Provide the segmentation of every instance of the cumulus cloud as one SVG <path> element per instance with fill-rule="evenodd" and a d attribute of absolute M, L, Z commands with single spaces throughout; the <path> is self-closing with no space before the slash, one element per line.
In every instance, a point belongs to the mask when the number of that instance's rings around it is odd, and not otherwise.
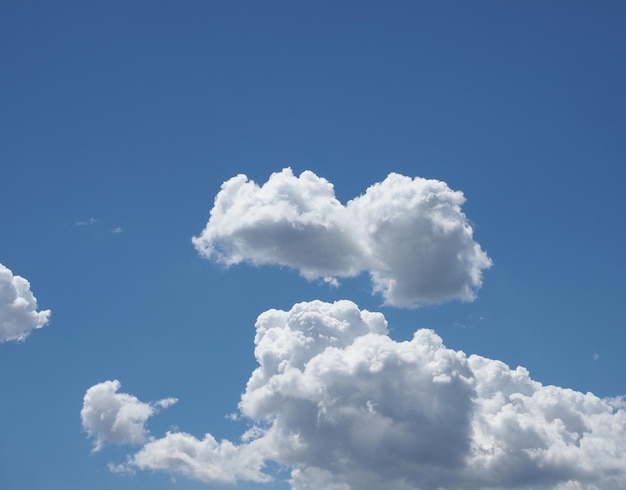
<path fill-rule="evenodd" d="M 242 174 L 225 181 L 216 197 L 207 225 L 200 235 L 191 239 L 202 256 L 229 266 L 243 262 L 259 265 L 278 265 L 296 269 L 308 280 L 319 278 L 336 285 L 336 277 L 353 277 L 365 271 L 370 274 L 373 290 L 383 296 L 387 305 L 407 307 L 438 303 L 453 299 L 471 301 L 482 282 L 482 271 L 491 266 L 491 261 L 473 237 L 473 230 L 461 207 L 465 200 L 462 192 L 451 190 L 444 181 L 412 178 L 393 173 L 383 181 L 368 188 L 364 194 L 343 205 L 336 198 L 332 184 L 308 170 L 296 177 L 289 167 L 272 175 L 261 187 Z"/>
<path fill-rule="evenodd" d="M 149 442 L 130 458 L 127 464 L 119 466 L 122 468 L 132 468 L 158 470 L 179 473 L 189 478 L 208 483 L 234 483 L 241 480 L 245 481 L 264 482 L 270 481 L 271 477 L 262 471 L 263 467 L 268 456 L 265 441 L 261 440 L 238 445 L 226 440 L 218 443 L 213 436 L 207 434 L 200 440 L 189 434 L 178 432 L 169 432 L 162 438 Z"/>
<path fill-rule="evenodd" d="M 37 311 L 37 301 L 30 289 L 30 283 L 24 278 L 13 274 L 11 270 L 0 263 L 0 342 L 15 340 L 20 341 L 25 339 L 32 330 L 41 328 L 47 324 L 51 314 L 50 310 Z"/>
<path fill-rule="evenodd" d="M 121 467 L 176 472 L 208 483 L 233 482 L 239 480 L 268 481 L 263 463 L 271 461 L 292 469 L 290 483 L 294 490 L 316 489 L 351 490 L 518 489 L 533 490 L 562 489 L 611 490 L 626 487 L 626 403 L 622 398 L 608 399 L 535 382 L 524 368 L 511 369 L 502 362 L 445 348 L 441 338 L 430 330 L 417 330 L 410 341 L 397 342 L 389 337 L 384 315 L 363 310 L 346 300 L 331 304 L 316 301 L 296 305 L 289 311 L 270 310 L 260 315 L 256 323 L 255 354 L 258 364 L 248 382 L 239 405 L 240 413 L 254 424 L 238 443 L 216 440 L 209 434 L 200 439 L 185 433 L 168 433 L 165 437 L 149 441 Z"/>
<path fill-rule="evenodd" d="M 157 413 L 160 408 L 165 408 L 177 402 L 176 398 L 167 398 L 151 403 L 145 403 L 133 396 L 125 393 L 117 393 L 122 384 L 117 380 L 103 382 L 90 387 L 84 395 L 83 406 L 81 412 L 82 426 L 89 436 L 95 439 L 93 451 L 99 451 L 106 442 L 117 444 L 141 444 L 149 440 L 149 433 L 145 426 L 148 418 Z"/>

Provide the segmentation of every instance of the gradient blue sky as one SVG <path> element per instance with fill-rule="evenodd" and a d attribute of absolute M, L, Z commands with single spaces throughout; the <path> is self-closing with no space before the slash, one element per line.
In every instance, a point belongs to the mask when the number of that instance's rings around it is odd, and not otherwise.
<path fill-rule="evenodd" d="M 157 437 L 173 426 L 199 437 L 209 431 L 217 438 L 237 439 L 247 424 L 229 420 L 256 362 L 253 355 L 254 321 L 268 308 L 288 309 L 297 301 L 352 299 L 362 308 L 385 313 L 394 340 L 408 339 L 418 327 L 433 328 L 451 348 L 526 367 L 536 381 L 608 397 L 626 394 L 626 340 L 623 310 L 626 271 L 623 184 L 626 173 L 626 64 L 626 5 L 620 2 L 265 2 L 64 1 L 58 2 L 3 2 L 0 13 L 0 263 L 28 280 L 41 308 L 53 310 L 50 323 L 21 342 L 0 343 L 0 488 L 58 489 L 204 488 L 195 481 L 142 471 L 131 477 L 109 473 L 107 462 L 122 463 L 129 448 L 108 446 L 96 454 L 81 427 L 82 396 L 92 384 L 119 378 L 123 390 L 147 401 L 172 396 L 181 401 L 149 420 L 149 429 Z M 240 265 L 227 269 L 199 256 L 190 241 L 203 230 L 221 183 L 241 172 L 260 184 L 288 165 L 298 174 L 307 169 L 332 182 L 343 204 L 392 172 L 441 180 L 468 198 L 463 208 L 474 227 L 474 236 L 494 262 L 475 301 L 403 310 L 382 305 L 381 297 L 371 295 L 366 276 L 343 280 L 341 288 L 306 281 L 290 270 Z M 284 470 L 272 485 L 237 484 L 234 488 L 288 488 Z"/>

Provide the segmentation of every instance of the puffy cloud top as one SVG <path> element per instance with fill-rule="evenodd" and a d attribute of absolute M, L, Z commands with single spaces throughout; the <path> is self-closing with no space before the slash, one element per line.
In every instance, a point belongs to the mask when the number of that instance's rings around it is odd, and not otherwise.
<path fill-rule="evenodd" d="M 335 277 L 353 277 L 366 270 L 370 274 L 374 291 L 382 294 L 387 304 L 403 307 L 437 303 L 452 299 L 471 301 L 482 282 L 482 271 L 491 266 L 491 261 L 473 237 L 473 230 L 461 209 L 465 199 L 461 192 L 451 190 L 444 182 L 419 178 L 414 179 L 393 173 L 344 206 L 335 197 L 333 184 L 307 170 L 297 178 L 289 167 L 278 173 L 274 173 L 262 187 L 241 174 L 225 182 L 216 197 L 209 221 L 201 234 L 191 240 L 201 255 L 230 266 L 245 261 L 258 265 L 280 265 L 297 269 L 307 279 L 324 278 L 330 281 Z"/>
<path fill-rule="evenodd" d="M 37 311 L 37 300 L 31 291 L 29 282 L 24 278 L 13 274 L 11 270 L 0 263 L 0 342 L 13 340 L 20 341 L 25 339 L 32 330 L 43 327 L 48 323 L 51 312 L 47 310 Z"/>
<path fill-rule="evenodd" d="M 531 379 L 528 372 L 520 367 L 512 370 L 502 362 L 445 348 L 440 337 L 430 330 L 418 330 L 410 341 L 396 342 L 387 335 L 387 324 L 382 314 L 369 312 L 346 300 L 330 304 L 317 301 L 295 305 L 290 311 L 270 310 L 259 316 L 256 324 L 255 355 L 259 365 L 252 374 L 240 402 L 240 412 L 255 424 L 238 443 L 218 442 L 208 433 L 202 440 L 185 433 L 169 433 L 163 438 L 150 441 L 128 460 L 125 467 L 177 472 L 208 483 L 231 482 L 239 480 L 266 481 L 270 478 L 262 469 L 267 460 L 292 468 L 291 487 L 295 490 L 318 488 L 345 490 L 514 489 L 537 490 L 559 489 L 616 490 L 626 487 L 626 403 L 621 399 L 606 399 L 554 386 L 545 386 Z"/>
<path fill-rule="evenodd" d="M 99 451 L 106 442 L 118 444 L 142 444 L 148 439 L 149 433 L 145 426 L 146 420 L 157 412 L 159 408 L 164 408 L 177 402 L 176 398 L 168 398 L 152 403 L 143 403 L 134 396 L 124 393 L 117 393 L 121 386 L 118 379 L 97 384 L 88 389 L 85 395 L 81 412 L 82 426 L 89 436 L 95 438 L 94 451 Z"/>

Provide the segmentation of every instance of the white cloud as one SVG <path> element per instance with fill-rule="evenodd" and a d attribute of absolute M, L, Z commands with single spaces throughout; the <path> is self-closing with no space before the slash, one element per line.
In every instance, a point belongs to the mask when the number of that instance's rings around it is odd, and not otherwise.
<path fill-rule="evenodd" d="M 13 340 L 20 341 L 25 339 L 32 330 L 41 328 L 48 323 L 51 312 L 47 310 L 37 311 L 37 301 L 31 291 L 29 282 L 24 278 L 13 274 L 11 270 L 0 263 L 0 342 Z"/>
<path fill-rule="evenodd" d="M 270 478 L 262 472 L 264 462 L 273 461 L 292 469 L 291 485 L 293 489 L 373 490 L 382 488 L 394 490 L 477 489 L 498 488 L 534 490 L 561 489 L 612 490 L 626 487 L 626 402 L 622 399 L 604 399 L 559 387 L 543 385 L 531 379 L 528 372 L 520 367 L 512 370 L 502 362 L 449 349 L 432 330 L 418 330 L 410 341 L 396 342 L 387 335 L 387 324 L 382 314 L 368 312 L 345 300 L 330 304 L 317 301 L 295 305 L 290 311 L 270 310 L 260 315 L 256 324 L 255 355 L 259 365 L 251 375 L 239 406 L 241 414 L 255 424 L 242 438 L 242 443 L 218 442 L 209 434 L 202 441 L 186 433 L 168 433 L 165 437 L 146 443 L 123 467 L 175 472 L 209 483 L 243 480 L 264 481 Z"/>
<path fill-rule="evenodd" d="M 106 442 L 117 444 L 141 444 L 147 441 L 149 437 L 149 433 L 145 426 L 148 418 L 157 413 L 159 408 L 165 408 L 177 402 L 176 398 L 168 398 L 150 403 L 143 403 L 135 397 L 125 393 L 117 393 L 121 386 L 118 380 L 101 382 L 89 388 L 85 394 L 81 413 L 82 425 L 87 434 L 95 439 L 93 451 L 99 451 Z"/>
<path fill-rule="evenodd" d="M 98 221 L 94 218 L 92 217 L 87 220 L 80 220 L 75 222 L 75 225 L 78 226 L 86 226 L 95 224 Z"/>
<path fill-rule="evenodd" d="M 168 432 L 165 437 L 149 442 L 130 458 L 127 464 L 120 467 L 125 468 L 132 468 L 168 471 L 179 473 L 187 477 L 208 483 L 234 483 L 239 480 L 262 482 L 271 481 L 270 477 L 262 472 L 267 455 L 265 448 L 261 447 L 265 441 L 254 441 L 244 444 L 238 445 L 225 440 L 218 443 L 209 433 L 201 440 L 189 434 L 178 432 Z"/>
<path fill-rule="evenodd" d="M 279 265 L 297 269 L 307 280 L 321 278 L 332 284 L 335 277 L 353 277 L 366 270 L 370 274 L 374 291 L 383 295 L 386 304 L 403 307 L 437 303 L 452 299 L 471 301 L 482 282 L 482 270 L 491 266 L 491 261 L 473 238 L 473 230 L 461 208 L 465 200 L 461 192 L 452 190 L 442 181 L 412 178 L 392 173 L 383 181 L 368 188 L 364 194 L 343 205 L 336 199 L 332 183 L 306 170 L 298 178 L 288 168 L 273 174 L 261 187 L 243 175 L 239 175 L 225 182 L 216 197 L 209 221 L 201 234 L 191 240 L 201 255 L 227 265 L 248 262 L 257 265 Z"/>

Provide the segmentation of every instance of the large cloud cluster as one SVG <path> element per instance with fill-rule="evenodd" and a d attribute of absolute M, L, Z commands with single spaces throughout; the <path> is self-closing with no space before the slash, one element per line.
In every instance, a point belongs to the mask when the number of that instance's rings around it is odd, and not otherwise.
<path fill-rule="evenodd" d="M 361 310 L 348 300 L 330 304 L 316 301 L 296 305 L 289 311 L 270 310 L 260 315 L 256 323 L 255 352 L 258 366 L 251 376 L 239 405 L 241 414 L 254 423 L 239 443 L 215 440 L 210 434 L 201 439 L 185 433 L 168 433 L 165 437 L 148 442 L 122 466 L 175 472 L 209 483 L 249 480 L 263 482 L 270 478 L 263 471 L 264 462 L 273 461 L 292 468 L 291 484 L 292 489 L 376 490 L 493 489 L 617 489 L 626 487 L 626 405 L 622 399 L 606 399 L 532 381 L 525 368 L 511 369 L 502 362 L 448 349 L 432 330 L 418 330 L 410 341 L 396 342 L 387 335 L 387 324 L 382 314 Z"/>
<path fill-rule="evenodd" d="M 374 291 L 381 294 L 388 305 L 407 307 L 438 303 L 452 299 L 471 301 L 482 282 L 482 271 L 491 266 L 491 261 L 473 237 L 473 230 L 461 208 L 465 200 L 461 192 L 451 190 L 444 182 L 419 178 L 412 179 L 392 172 L 384 181 L 369 187 L 364 194 L 343 205 L 336 199 L 332 183 L 307 170 L 298 177 L 288 168 L 273 174 L 261 187 L 242 174 L 225 181 L 216 197 L 209 221 L 201 234 L 191 240 L 201 255 L 230 266 L 245 261 L 257 265 L 279 265 L 297 269 L 307 279 L 323 278 L 336 283 L 335 277 L 353 277 L 364 271 L 369 272 Z"/>
<path fill-rule="evenodd" d="M 32 330 L 41 328 L 49 322 L 50 310 L 37 311 L 37 301 L 30 289 L 30 283 L 24 278 L 13 274 L 11 270 L 0 263 L 0 342 L 15 340 L 20 341 L 25 339 Z"/>

